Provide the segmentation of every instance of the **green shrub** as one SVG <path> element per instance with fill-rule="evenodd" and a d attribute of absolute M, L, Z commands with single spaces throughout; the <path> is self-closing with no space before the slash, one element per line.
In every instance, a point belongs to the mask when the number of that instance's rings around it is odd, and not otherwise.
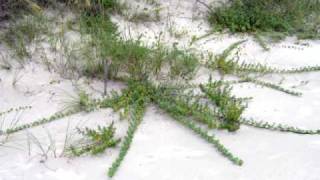
<path fill-rule="evenodd" d="M 319 26 L 320 1 L 318 0 L 277 0 L 230 0 L 230 1 L 220 6 L 209 11 L 209 15 L 208 19 L 211 25 L 215 26 L 217 30 L 223 30 L 221 29 L 226 28 L 233 32 L 253 32 L 257 31 L 270 32 L 274 31 L 277 32 L 287 32 L 293 34 L 305 33 L 308 34 L 317 34 Z"/>
<path fill-rule="evenodd" d="M 109 75 L 110 79 L 116 79 L 120 73 L 124 74 L 133 79 L 138 80 L 144 80 L 160 74 L 163 67 L 169 67 L 168 78 L 182 77 L 184 79 L 189 79 L 196 70 L 199 65 L 198 57 L 194 54 L 190 53 L 185 50 L 181 50 L 176 47 L 170 48 L 163 45 L 159 42 L 152 46 L 151 47 L 144 44 L 139 38 L 135 40 L 131 39 L 126 39 L 119 36 L 117 32 L 117 27 L 112 23 L 108 17 L 102 15 L 92 16 L 84 15 L 81 19 L 81 31 L 85 34 L 89 33 L 92 37 L 91 46 L 86 46 L 92 51 L 96 50 L 98 55 L 98 59 L 90 59 L 86 64 L 84 71 L 85 75 L 97 77 L 99 74 L 103 74 L 103 61 L 107 60 L 111 60 Z"/>

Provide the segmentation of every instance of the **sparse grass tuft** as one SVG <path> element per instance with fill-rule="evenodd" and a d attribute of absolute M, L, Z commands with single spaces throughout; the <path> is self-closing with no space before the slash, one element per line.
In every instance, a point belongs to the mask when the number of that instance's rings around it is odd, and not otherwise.
<path fill-rule="evenodd" d="M 77 95 L 74 96 L 70 95 L 67 100 L 66 100 L 62 103 L 64 104 L 63 109 L 66 110 L 82 111 L 86 111 L 87 112 L 91 111 L 96 108 L 96 102 L 94 102 L 90 97 L 89 99 L 89 94 L 88 94 L 84 91 L 80 90 Z"/>
<path fill-rule="evenodd" d="M 199 62 L 198 58 L 194 54 L 186 52 L 187 51 L 179 50 L 178 48 L 174 47 L 172 51 L 169 53 L 168 58 L 170 62 L 170 74 L 172 78 L 180 77 L 183 79 L 191 79 L 199 66 L 200 63 Z"/>
<path fill-rule="evenodd" d="M 8 70 L 8 71 L 12 69 L 12 64 L 11 64 L 8 56 L 5 56 L 1 54 L 0 69 Z"/>
<path fill-rule="evenodd" d="M 48 33 L 48 28 L 47 20 L 44 16 L 40 15 L 29 15 L 20 20 L 14 21 L 9 27 L 9 28 L 5 33 L 3 37 L 3 41 L 7 46 L 11 48 L 17 57 L 22 60 L 26 57 L 30 56 L 29 50 L 28 52 L 27 46 L 42 34 L 44 34 Z"/>

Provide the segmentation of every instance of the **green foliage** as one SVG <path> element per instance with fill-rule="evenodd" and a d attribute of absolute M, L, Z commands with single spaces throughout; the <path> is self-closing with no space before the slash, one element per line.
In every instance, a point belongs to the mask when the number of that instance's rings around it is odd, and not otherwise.
<path fill-rule="evenodd" d="M 125 72 L 127 72 L 132 79 L 139 80 L 144 80 L 148 78 L 148 75 L 152 72 L 150 72 L 152 63 L 148 63 L 149 60 L 151 60 L 151 53 L 150 49 L 143 45 L 141 41 L 139 40 L 129 40 L 125 41 L 121 40 L 115 43 L 111 50 L 112 50 L 111 55 L 112 63 L 111 68 L 117 71 L 114 76 L 118 75 L 116 73 L 120 71 Z"/>
<path fill-rule="evenodd" d="M 79 94 L 79 109 L 81 110 L 85 110 L 89 105 L 89 98 L 88 94 L 83 91 L 82 90 Z"/>
<path fill-rule="evenodd" d="M 82 70 L 82 74 L 89 77 L 96 77 L 101 78 L 103 74 L 104 70 L 104 64 L 103 62 L 110 58 L 109 54 L 113 51 L 112 49 L 117 41 L 116 34 L 117 28 L 115 24 L 111 22 L 111 20 L 103 15 L 99 15 L 93 16 L 82 15 L 80 18 L 80 31 L 83 36 L 91 35 L 91 39 L 84 42 L 82 47 L 80 51 L 82 56 L 80 57 L 85 61 L 84 66 Z M 114 74 L 115 69 L 110 67 L 112 73 Z"/>
<path fill-rule="evenodd" d="M 84 17 L 82 25 L 83 29 L 90 33 L 93 37 L 93 41 L 92 41 L 97 49 L 101 59 L 100 61 L 92 62 L 91 61 L 91 65 L 96 64 L 97 68 L 89 68 L 91 69 L 95 69 L 98 71 L 91 71 L 90 74 L 98 74 L 103 72 L 103 67 L 102 60 L 111 59 L 112 61 L 110 67 L 110 78 L 114 78 L 117 77 L 118 73 L 128 73 L 128 75 L 134 79 L 144 79 L 149 70 L 148 65 L 149 67 L 150 63 L 144 63 L 150 59 L 150 49 L 143 45 L 140 40 L 125 40 L 117 37 L 116 32 L 116 27 L 109 19 L 102 16 L 96 16 L 94 17 Z"/>
<path fill-rule="evenodd" d="M 144 81 L 141 82 L 137 81 L 131 80 L 129 81 L 128 82 L 128 88 L 124 89 L 120 95 L 117 93 L 112 93 L 112 102 L 109 101 L 111 107 L 116 111 L 120 110 L 122 108 L 128 108 L 134 104 L 143 105 L 150 102 L 153 93 L 153 89 L 149 83 Z"/>
<path fill-rule="evenodd" d="M 242 161 L 238 158 L 233 156 L 218 140 L 210 136 L 204 131 L 191 122 L 185 122 L 180 118 L 188 118 L 190 117 L 202 123 L 207 124 L 211 128 L 217 128 L 219 124 L 215 111 L 211 110 L 209 106 L 202 103 L 198 100 L 186 99 L 181 98 L 182 96 L 181 91 L 177 91 L 169 87 L 155 86 L 147 82 L 129 81 L 127 89 L 123 90 L 121 95 L 114 93 L 113 97 L 116 97 L 117 101 L 113 101 L 110 106 L 117 110 L 125 108 L 130 120 L 130 125 L 127 132 L 127 135 L 124 139 L 119 155 L 110 168 L 108 174 L 111 178 L 115 174 L 126 154 L 130 146 L 134 134 L 143 117 L 144 110 L 148 103 L 152 102 L 158 105 L 162 109 L 164 110 L 175 119 L 184 124 L 200 135 L 209 142 L 215 145 L 218 150 L 236 164 L 241 165 Z M 228 112 L 227 116 L 233 122 L 234 112 L 231 112 L 232 108 Z M 231 130 L 237 130 L 225 125 L 225 123 L 220 127 L 225 127 Z"/>
<path fill-rule="evenodd" d="M 104 127 L 98 126 L 97 130 L 93 129 L 85 128 L 84 130 L 78 129 L 80 128 L 77 129 L 78 133 L 82 135 L 83 139 L 82 138 L 81 142 L 77 143 L 79 145 L 74 145 L 70 146 L 70 150 L 73 155 L 78 156 L 83 155 L 81 154 L 89 153 L 93 155 L 99 154 L 104 152 L 107 148 L 115 147 L 120 141 L 120 139 L 116 139 L 114 138 L 115 132 L 115 128 L 113 123 L 111 123 L 108 127 Z"/>
<path fill-rule="evenodd" d="M 153 99 L 155 103 L 159 104 L 160 103 L 166 103 L 167 105 L 166 109 L 165 110 L 171 114 L 188 118 L 193 117 L 191 118 L 206 125 L 210 128 L 217 128 L 219 127 L 219 123 L 217 117 L 217 113 L 213 110 L 206 104 L 203 104 L 198 98 L 194 99 L 191 94 L 184 95 L 183 93 L 175 91 L 170 88 L 165 87 L 161 87 L 157 89 Z"/>
<path fill-rule="evenodd" d="M 208 84 L 204 85 L 200 85 L 200 88 L 205 95 L 218 107 L 220 114 L 221 112 L 222 123 L 220 127 L 226 129 L 230 131 L 235 131 L 239 129 L 240 127 L 240 122 L 239 122 L 241 115 L 245 108 L 245 106 L 243 106 L 241 101 L 240 101 L 235 97 L 231 95 L 231 88 L 228 84 L 224 85 L 223 85 L 222 81 L 218 81 L 214 82 L 209 82 Z"/>
<path fill-rule="evenodd" d="M 226 148 L 221 144 L 219 140 L 214 137 L 213 135 L 209 135 L 208 132 L 202 129 L 195 124 L 192 120 L 188 118 L 189 116 L 186 117 L 186 113 L 181 113 L 180 107 L 178 107 L 168 99 L 156 99 L 156 102 L 159 107 L 160 108 L 166 112 L 175 120 L 179 122 L 193 131 L 205 140 L 210 143 L 214 145 L 220 153 L 226 157 L 231 161 L 237 165 L 242 165 L 243 161 L 239 158 L 235 156 Z"/>
<path fill-rule="evenodd" d="M 270 49 L 265 41 L 261 36 L 259 33 L 255 33 L 254 36 L 257 43 L 258 41 L 258 44 L 262 47 L 264 51 L 269 51 Z"/>
<path fill-rule="evenodd" d="M 206 84 L 199 86 L 205 96 L 196 94 L 193 91 L 185 92 L 191 86 L 165 85 L 156 86 L 147 81 L 128 80 L 127 83 L 127 88 L 120 93 L 113 92 L 105 98 L 100 100 L 91 99 L 83 92 L 82 104 L 86 106 L 89 104 L 96 108 L 112 108 L 116 111 L 123 109 L 127 109 L 127 114 L 122 116 L 129 120 L 129 127 L 126 135 L 123 139 L 119 155 L 109 169 L 108 176 L 113 177 L 120 166 L 128 151 L 132 142 L 135 133 L 142 120 L 146 108 L 150 103 L 154 103 L 161 109 L 170 115 L 172 118 L 193 131 L 209 143 L 214 145 L 221 154 L 237 165 L 242 165 L 243 161 L 234 155 L 214 136 L 209 134 L 205 129 L 200 127 L 197 123 L 206 124 L 209 128 L 224 129 L 231 131 L 239 130 L 240 124 L 248 125 L 260 128 L 305 134 L 319 134 L 319 130 L 303 130 L 298 128 L 282 125 L 278 125 L 242 119 L 241 115 L 245 107 L 242 104 L 242 99 L 231 95 L 231 90 L 230 83 L 219 81 L 212 82 L 211 80 Z M 119 140 L 113 138 L 115 133 L 112 125 L 107 128 L 98 127 L 98 130 L 85 129 L 84 131 L 78 130 L 89 141 L 79 146 L 70 148 L 74 155 L 80 155 L 86 153 L 90 153 L 95 154 L 103 152 L 106 148 L 115 146 Z M 60 112 L 48 118 L 41 119 L 32 123 L 5 130 L 5 134 L 11 134 L 25 129 L 34 127 L 71 115 L 82 110 L 79 109 L 73 109 L 72 111 Z M 206 103 L 208 100 L 212 102 L 214 106 Z M 95 108 L 89 108 L 90 111 Z"/>
<path fill-rule="evenodd" d="M 236 63 L 232 57 L 229 61 L 227 58 L 229 57 L 233 50 L 234 50 L 240 45 L 246 41 L 239 41 L 232 44 L 220 54 L 219 54 L 215 56 L 213 62 L 211 58 L 211 60 L 207 62 L 207 67 L 209 67 L 211 69 L 216 70 L 217 68 L 222 75 L 227 74 L 231 74 L 235 72 L 237 65 L 237 61 Z"/>
<path fill-rule="evenodd" d="M 117 10 L 120 10 L 121 6 L 121 3 L 120 5 L 119 0 L 95 0 L 91 1 L 92 4 L 96 4 L 100 3 L 103 8 L 106 9 L 115 10 L 113 11 Z"/>
<path fill-rule="evenodd" d="M 193 131 L 198 134 L 205 140 L 210 143 L 214 145 L 217 149 L 221 153 L 235 164 L 240 165 L 243 163 L 242 160 L 235 156 L 227 149 L 213 136 L 208 135 L 206 131 L 199 127 L 197 125 L 194 121 L 195 120 L 202 123 L 207 124 L 209 128 L 218 128 L 220 124 L 218 117 L 217 119 L 218 114 L 214 111 L 207 105 L 204 104 L 199 101 L 194 101 L 190 100 L 192 96 L 189 94 L 185 97 L 188 99 L 183 99 L 180 93 L 171 88 L 165 87 L 158 87 L 155 91 L 155 96 L 154 94 L 153 102 L 158 105 L 159 108 L 163 110 L 167 113 L 175 120 L 179 122 Z"/>
<path fill-rule="evenodd" d="M 93 1 L 67 1 L 72 4 L 77 3 L 83 8 L 84 12 L 80 19 L 80 30 L 84 37 L 90 36 L 82 50 L 84 62 L 83 75 L 93 77 L 103 77 L 103 61 L 110 60 L 109 77 L 113 79 L 120 79 L 128 85 L 121 93 L 113 92 L 103 99 L 91 99 L 89 95 L 82 91 L 69 104 L 70 109 L 66 111 L 57 113 L 47 118 L 43 118 L 34 122 L 8 129 L 2 134 L 11 134 L 29 128 L 35 127 L 83 111 L 89 112 L 99 108 L 111 108 L 115 111 L 120 112 L 120 118 L 129 120 L 129 127 L 121 145 L 119 154 L 108 171 L 108 176 L 113 177 L 117 171 L 129 150 L 135 133 L 142 121 L 147 106 L 152 103 L 167 113 L 175 120 L 190 129 L 216 148 L 221 154 L 237 165 L 242 165 L 243 161 L 234 155 L 214 136 L 209 134 L 206 129 L 225 129 L 232 132 L 237 131 L 241 124 L 249 125 L 261 128 L 307 134 L 319 134 L 319 130 L 303 130 L 296 128 L 244 120 L 241 116 L 246 107 L 243 103 L 243 99 L 235 97 L 231 93 L 232 89 L 231 82 L 215 81 L 200 85 L 200 92 L 196 93 L 198 87 L 180 86 L 181 82 L 170 86 L 166 80 L 165 85 L 155 85 L 153 78 L 164 74 L 172 80 L 190 80 L 200 65 L 199 58 L 188 50 L 181 50 L 174 46 L 170 48 L 165 46 L 158 41 L 154 46 L 148 46 L 139 39 L 135 40 L 121 38 L 118 34 L 116 25 L 112 23 L 109 17 L 109 12 L 118 9 L 118 1 L 113 0 Z M 300 95 L 299 93 L 288 90 L 274 84 L 265 82 L 252 78 L 247 74 L 254 74 L 263 75 L 269 73 L 300 73 L 320 70 L 319 66 L 285 70 L 281 70 L 261 64 L 254 64 L 240 63 L 236 57 L 229 59 L 230 54 L 245 41 L 240 41 L 233 44 L 219 55 L 215 56 L 214 60 L 207 63 L 207 67 L 213 70 L 217 70 L 223 75 L 235 75 L 240 79 L 235 82 L 251 82 L 285 92 L 294 95 Z M 86 153 L 96 154 L 104 152 L 106 148 L 115 146 L 120 140 L 114 138 L 115 130 L 112 123 L 109 127 L 99 127 L 95 130 L 86 128 L 78 131 L 84 138 L 85 143 L 78 146 L 71 146 L 71 152 L 77 156 Z M 247 25 L 245 14 L 238 19 L 227 16 L 235 21 L 239 21 L 240 25 L 232 25 L 233 31 L 238 31 L 238 27 L 244 31 L 255 31 L 264 24 L 255 26 Z M 279 29 L 285 27 L 279 19 L 275 18 L 272 23 L 277 24 Z M 36 37 L 31 33 L 26 31 L 28 42 Z M 232 11 L 232 15 L 237 16 L 238 11 Z M 232 4 L 227 8 L 233 8 Z M 229 15 L 229 11 L 223 12 Z M 204 129 L 199 126 L 205 125 Z M 274 31 L 276 29 L 265 29 Z M 24 27 L 21 32 L 25 31 Z M 169 70 L 164 72 L 161 70 Z M 240 0 L 233 1 L 241 2 Z"/>
<path fill-rule="evenodd" d="M 146 82 L 141 82 L 132 80 L 128 82 L 128 88 L 123 90 L 121 96 L 113 92 L 113 96 L 116 100 L 109 104 L 117 111 L 122 108 L 127 109 L 127 116 L 124 117 L 129 119 L 130 124 L 128 129 L 127 133 L 123 140 L 118 157 L 116 159 L 112 164 L 108 171 L 108 176 L 110 177 L 114 176 L 114 175 L 120 166 L 121 163 L 125 157 L 130 147 L 132 140 L 137 129 L 143 118 L 144 113 L 147 105 L 150 101 L 153 90 L 150 85 L 150 84 Z"/>
<path fill-rule="evenodd" d="M 231 0 L 209 11 L 208 20 L 218 31 L 224 28 L 228 28 L 232 32 L 254 32 L 258 31 L 267 32 L 286 32 L 290 34 L 318 34 L 319 21 L 316 19 L 320 13 L 320 1 L 316 0 L 308 0 L 304 1 L 296 0 L 284 0 L 280 1 L 276 0 Z"/>
<path fill-rule="evenodd" d="M 147 105 L 141 102 L 145 102 L 141 99 L 142 101 L 135 103 L 131 106 L 132 109 L 130 115 L 130 124 L 125 137 L 124 138 L 122 145 L 120 149 L 120 152 L 118 156 L 114 162 L 112 164 L 108 171 L 108 175 L 109 177 L 113 177 L 120 166 L 128 151 L 132 142 L 132 140 L 137 129 L 141 122 L 142 121 L 145 110 L 145 105 Z M 139 97 L 139 99 L 142 98 L 144 97 Z"/>
<path fill-rule="evenodd" d="M 97 102 L 89 97 L 89 94 L 88 94 L 84 91 L 80 90 L 76 96 L 70 96 L 69 99 L 64 102 L 64 106 L 63 109 L 70 110 L 80 111 L 84 111 L 88 112 L 93 110 L 97 108 Z"/>
<path fill-rule="evenodd" d="M 145 80 L 155 76 L 156 78 L 160 74 L 163 67 L 169 66 L 169 70 L 168 74 L 172 79 L 175 78 L 180 77 L 184 79 L 190 79 L 199 66 L 199 61 L 196 55 L 193 54 L 184 50 L 180 50 L 177 48 L 170 49 L 164 46 L 159 42 L 151 47 L 146 46 L 140 39 L 134 40 L 131 39 L 127 40 L 118 36 L 117 31 L 117 27 L 112 23 L 108 17 L 102 16 L 83 16 L 81 19 L 81 31 L 85 34 L 89 33 L 92 37 L 91 46 L 86 46 L 93 51 L 97 51 L 98 57 L 97 59 L 88 59 L 84 69 L 84 73 L 85 75 L 97 77 L 98 74 L 102 74 L 103 70 L 103 61 L 107 59 L 111 60 L 109 76 L 112 79 L 119 77 L 119 74 L 129 77 L 135 80 Z"/>
<path fill-rule="evenodd" d="M 199 62 L 197 57 L 193 54 L 185 51 L 180 50 L 175 47 L 174 48 L 168 55 L 168 57 L 170 64 L 170 73 L 171 77 L 180 77 L 184 79 L 189 79 L 191 78 L 193 74 L 199 66 Z"/>
<path fill-rule="evenodd" d="M 265 65 L 257 63 L 255 64 L 251 64 L 243 62 L 241 64 L 238 59 L 238 55 L 230 58 L 229 57 L 233 51 L 237 48 L 243 43 L 246 41 L 239 41 L 232 44 L 227 48 L 220 54 L 216 55 L 214 58 L 209 60 L 206 65 L 209 69 L 216 70 L 217 70 L 223 75 L 231 74 L 232 75 L 241 75 L 244 73 L 260 73 L 258 74 L 274 73 L 278 72 L 280 73 L 284 73 L 284 71 L 269 67 Z"/>

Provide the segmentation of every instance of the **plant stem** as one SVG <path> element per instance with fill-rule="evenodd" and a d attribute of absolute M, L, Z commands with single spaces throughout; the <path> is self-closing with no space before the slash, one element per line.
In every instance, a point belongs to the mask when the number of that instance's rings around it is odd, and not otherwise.
<path fill-rule="evenodd" d="M 47 118 L 43 118 L 36 121 L 31 122 L 31 123 L 18 126 L 13 128 L 7 129 L 6 130 L 2 132 L 0 130 L 0 135 L 7 135 L 11 134 L 27 129 L 31 128 L 45 124 L 49 123 L 56 120 L 63 118 L 67 116 L 69 116 L 77 113 L 81 111 L 79 110 L 68 110 L 70 111 L 62 112 L 58 112 L 52 115 Z"/>
<path fill-rule="evenodd" d="M 308 130 L 302 129 L 295 127 L 281 124 L 271 123 L 260 121 L 249 120 L 245 119 L 241 119 L 241 121 L 240 122 L 245 125 L 254 127 L 259 128 L 266 129 L 274 131 L 289 132 L 299 134 L 307 134 L 311 135 L 320 134 L 320 129 L 314 130 Z"/>
<path fill-rule="evenodd" d="M 142 120 L 144 112 L 145 112 L 145 107 L 139 107 L 138 105 L 134 105 L 133 107 L 133 111 L 131 114 L 131 120 L 127 133 L 126 137 L 125 137 L 121 147 L 120 152 L 117 158 L 112 164 L 108 171 L 108 175 L 109 177 L 113 177 L 117 171 L 121 164 L 129 149 L 133 139 L 135 133 Z"/>

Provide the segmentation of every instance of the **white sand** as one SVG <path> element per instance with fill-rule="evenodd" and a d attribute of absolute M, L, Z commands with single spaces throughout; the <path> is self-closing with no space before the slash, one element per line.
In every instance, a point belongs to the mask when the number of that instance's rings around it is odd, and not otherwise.
<path fill-rule="evenodd" d="M 320 180 L 320 141 L 319 136 L 299 135 L 275 132 L 242 126 L 240 130 L 235 133 L 230 133 L 223 131 L 214 132 L 224 145 L 244 160 L 244 165 L 240 167 L 234 165 L 221 155 L 210 145 L 157 109 L 151 106 L 147 110 L 144 119 L 135 136 L 130 150 L 114 178 L 118 180 L 202 180 L 206 179 L 233 180 Z M 88 114 L 81 113 L 58 120 L 49 124 L 24 131 L 12 135 L 4 146 L 0 146 L 0 180 L 102 180 L 107 179 L 107 170 L 118 154 L 119 148 L 109 150 L 100 156 L 87 156 L 71 159 L 64 157 L 59 157 L 63 148 L 68 126 L 70 131 L 77 126 L 86 127 L 94 127 L 115 121 L 117 129 L 117 136 L 121 137 L 126 133 L 127 121 L 119 121 L 119 116 L 108 109 L 103 109 Z M 77 95 L 76 84 L 94 96 L 100 96 L 103 89 L 102 82 L 83 79 L 71 81 L 63 78 L 55 72 L 48 72 L 45 67 L 34 60 L 22 69 L 15 68 L 10 71 L 0 70 L 0 111 L 19 106 L 31 105 L 33 109 L 25 111 L 21 114 L 13 113 L 0 118 L 0 122 L 7 122 L 11 119 L 18 118 L 20 124 L 30 122 L 42 117 L 46 117 L 63 108 L 62 101 L 66 100 L 71 95 Z M 250 84 L 235 85 L 233 93 L 242 97 L 252 96 L 253 98 L 243 116 L 261 120 L 282 123 L 308 129 L 320 129 L 320 123 L 318 113 L 320 109 L 320 72 L 286 76 L 269 76 L 265 79 L 278 83 L 282 80 L 285 87 L 296 86 L 295 90 L 303 93 L 302 97 L 295 97 L 270 89 Z M 113 17 L 123 35 L 129 37 L 129 26 L 131 37 L 135 38 L 142 33 L 142 37 L 148 44 L 154 42 L 159 33 L 163 32 L 163 41 L 169 44 L 176 42 L 182 47 L 188 47 L 193 35 L 198 37 L 207 33 L 210 29 L 204 18 L 205 7 L 190 0 L 181 1 L 171 0 L 162 1 L 161 22 L 147 23 L 138 25 L 127 22 L 119 16 Z M 190 48 L 203 52 L 219 53 L 231 44 L 243 39 L 249 39 L 241 47 L 241 60 L 248 62 L 259 62 L 282 68 L 299 67 L 309 65 L 320 65 L 320 41 L 307 41 L 299 42 L 294 38 L 288 38 L 280 43 L 270 45 L 271 50 L 267 53 L 251 38 L 245 35 L 237 36 L 214 34 L 195 42 Z M 56 157 L 51 149 L 46 158 L 42 156 L 42 151 L 29 136 L 34 135 L 41 143 L 42 147 L 46 150 L 54 144 Z M 181 39 L 172 38 L 168 30 L 168 24 L 172 24 L 180 32 L 186 32 Z M 199 82 L 206 81 L 209 75 L 209 71 L 200 71 L 194 81 Z M 109 90 L 113 89 L 118 90 L 125 86 L 121 83 L 109 82 Z M 14 77 L 18 77 L 17 84 L 13 86 Z M 0 47 L 1 53 L 6 52 L 5 48 Z M 28 138 L 32 145 L 28 147 Z M 75 32 L 68 35 L 73 37 Z M 303 85 L 304 80 L 309 83 Z M 53 139 L 50 143 L 50 135 Z"/>

